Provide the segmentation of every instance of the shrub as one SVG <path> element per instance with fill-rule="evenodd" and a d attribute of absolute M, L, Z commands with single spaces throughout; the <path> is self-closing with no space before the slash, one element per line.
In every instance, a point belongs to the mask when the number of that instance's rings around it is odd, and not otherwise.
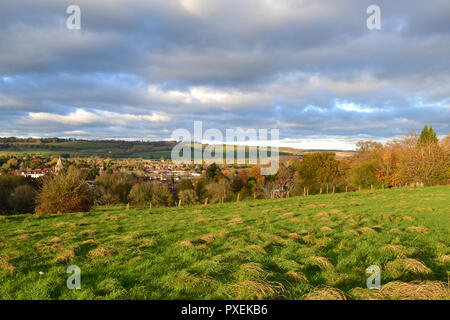
<path fill-rule="evenodd" d="M 35 210 L 36 213 L 59 213 L 82 212 L 89 211 L 91 203 L 89 189 L 85 181 L 85 173 L 77 169 L 71 167 L 64 173 L 54 177 L 48 177 L 44 180 L 43 185 L 37 199 L 38 204 Z"/>
<path fill-rule="evenodd" d="M 149 182 L 143 182 L 145 183 L 140 183 L 133 186 L 129 194 L 129 200 L 130 200 L 132 204 L 139 205 L 147 205 L 151 202 L 152 198 L 152 184 Z"/>
<path fill-rule="evenodd" d="M 186 189 L 179 192 L 178 193 L 178 197 L 181 202 L 182 205 L 193 205 L 198 203 L 198 197 L 195 191 L 191 189 Z"/>
<path fill-rule="evenodd" d="M 30 188 L 33 189 L 29 181 L 25 178 L 20 176 L 8 175 L 0 175 L 0 214 L 22 213 L 33 212 L 32 207 L 31 207 L 30 211 L 24 211 L 25 207 L 23 207 L 21 201 L 17 198 L 20 198 L 20 194 L 26 189 L 19 189 L 17 190 L 15 189 L 21 186 L 27 186 L 28 191 L 30 191 Z M 21 199 L 25 200 L 26 197 Z"/>
<path fill-rule="evenodd" d="M 152 206 L 160 206 L 160 207 L 173 205 L 173 196 L 169 189 L 167 185 L 164 185 L 157 182 L 153 183 L 152 184 L 152 198 L 151 200 Z"/>
<path fill-rule="evenodd" d="M 264 191 L 263 186 L 259 183 L 257 181 L 254 177 L 250 177 L 245 184 L 245 186 L 241 189 L 240 194 L 241 192 L 241 199 L 249 199 L 260 198 L 264 198 Z"/>
<path fill-rule="evenodd" d="M 156 182 L 145 182 L 134 185 L 129 194 L 129 199 L 133 204 L 138 205 L 147 205 L 151 204 L 156 207 L 161 207 L 173 205 L 173 198 L 172 194 L 167 186 Z"/>
<path fill-rule="evenodd" d="M 242 176 L 237 175 L 233 180 L 231 184 L 232 191 L 234 192 L 238 192 L 245 186 L 245 182 L 244 181 L 241 177 Z"/>
<path fill-rule="evenodd" d="M 207 183 L 205 178 L 201 177 L 195 184 L 194 189 L 199 199 L 203 199 L 207 197 L 207 192 L 206 185 Z"/>
<path fill-rule="evenodd" d="M 96 178 L 94 186 L 94 193 L 95 203 L 98 205 L 105 205 L 112 204 L 127 203 L 129 194 L 133 186 L 137 181 L 137 180 L 132 174 L 124 173 L 111 174 L 107 173 L 101 175 Z"/>
<path fill-rule="evenodd" d="M 184 190 L 190 190 L 194 189 L 194 185 L 193 185 L 191 180 L 189 179 L 182 179 L 178 184 L 176 188 L 176 189 L 178 193 Z"/>
<path fill-rule="evenodd" d="M 16 187 L 8 198 L 8 204 L 11 209 L 12 213 L 30 213 L 34 211 L 35 203 L 35 198 L 37 194 L 34 188 L 29 185 L 21 185 Z"/>
<path fill-rule="evenodd" d="M 206 188 L 208 193 L 209 199 L 211 203 L 218 203 L 224 201 L 226 201 L 232 194 L 230 184 L 226 179 L 221 179 L 217 182 L 214 182 L 207 184 Z"/>

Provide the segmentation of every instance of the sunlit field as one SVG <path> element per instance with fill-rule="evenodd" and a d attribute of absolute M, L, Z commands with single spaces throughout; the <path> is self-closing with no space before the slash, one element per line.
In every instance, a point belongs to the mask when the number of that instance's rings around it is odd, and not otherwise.
<path fill-rule="evenodd" d="M 148 208 L 98 207 L 91 212 L 70 214 L 0 216 L 0 299 L 449 299 L 448 282 L 450 262 L 450 186 L 422 188 L 404 188 L 232 203 L 202 206 L 153 209 Z M 366 286 L 367 275 L 364 270 L 371 265 L 378 265 L 381 269 L 381 290 L 368 290 Z M 70 290 L 66 287 L 67 269 L 71 264 L 81 267 L 81 290 Z"/>

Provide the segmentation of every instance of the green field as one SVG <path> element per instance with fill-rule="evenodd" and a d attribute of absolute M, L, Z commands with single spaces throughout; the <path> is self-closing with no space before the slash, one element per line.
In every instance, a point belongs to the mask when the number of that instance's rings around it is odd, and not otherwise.
<path fill-rule="evenodd" d="M 74 157 L 89 157 L 94 156 L 110 158 L 138 158 L 159 159 L 162 157 L 170 160 L 173 147 L 179 142 L 171 141 L 131 141 L 109 140 L 62 140 L 55 142 L 35 143 L 37 142 L 5 142 L 5 139 L 0 138 L 0 156 L 11 155 L 20 155 L 31 154 L 45 156 L 54 156 L 64 154 Z M 280 148 L 279 152 L 280 156 L 289 156 L 301 154 L 300 150 L 289 148 Z M 245 152 L 245 158 L 249 158 L 249 153 L 247 149 Z M 226 151 L 224 150 L 224 158 L 226 158 Z"/>
<path fill-rule="evenodd" d="M 191 207 L 151 209 L 97 208 L 88 213 L 49 215 L 0 216 L 0 299 L 344 299 L 449 299 L 448 280 L 450 261 L 450 187 L 446 187 L 406 188 L 244 202 Z M 381 269 L 381 290 L 366 290 L 366 267 L 377 264 Z M 66 286 L 66 269 L 70 264 L 81 267 L 81 290 L 69 290 Z"/>
<path fill-rule="evenodd" d="M 145 158 L 160 159 L 161 157 L 170 158 L 172 149 L 176 143 L 172 141 L 146 142 L 132 141 L 118 141 L 108 140 L 102 141 L 73 140 L 65 141 L 41 143 L 21 142 L 6 143 L 0 141 L 0 155 L 17 154 L 21 155 L 26 154 L 34 154 L 46 156 L 62 154 L 67 154 L 71 156 L 88 157 L 93 156 L 117 158 Z"/>

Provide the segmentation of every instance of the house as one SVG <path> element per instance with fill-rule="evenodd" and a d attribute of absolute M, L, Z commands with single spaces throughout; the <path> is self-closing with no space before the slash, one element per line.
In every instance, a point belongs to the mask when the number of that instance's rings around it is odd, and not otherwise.
<path fill-rule="evenodd" d="M 42 169 L 28 170 L 20 172 L 20 176 L 21 175 L 25 177 L 29 177 L 34 179 L 39 178 L 47 174 L 52 174 L 53 172 L 52 170 L 48 168 L 46 168 Z"/>
<path fill-rule="evenodd" d="M 41 171 L 38 172 L 34 171 L 25 171 L 21 172 L 21 175 L 25 177 L 29 177 L 35 179 L 41 177 L 45 175 L 45 173 Z"/>

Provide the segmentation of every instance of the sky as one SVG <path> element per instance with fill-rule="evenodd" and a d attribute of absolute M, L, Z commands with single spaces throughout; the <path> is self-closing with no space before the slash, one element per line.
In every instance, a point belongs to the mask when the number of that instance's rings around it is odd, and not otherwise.
<path fill-rule="evenodd" d="M 193 132 L 194 121 L 202 121 L 204 130 L 214 127 L 225 134 L 225 129 L 279 129 L 281 145 L 308 149 L 354 149 L 357 140 L 386 141 L 414 130 L 420 131 L 425 124 L 432 125 L 440 136 L 448 134 L 450 125 L 450 0 L 344 0 L 336 1 L 314 0 L 62 0 L 16 0 L 0 2 L 0 136 L 37 137 L 68 137 L 85 139 L 169 140 L 175 129 L 183 128 Z M 81 8 L 81 30 L 71 30 L 66 27 L 67 7 L 74 4 Z M 381 30 L 368 30 L 366 22 L 368 5 L 380 6 Z"/>

